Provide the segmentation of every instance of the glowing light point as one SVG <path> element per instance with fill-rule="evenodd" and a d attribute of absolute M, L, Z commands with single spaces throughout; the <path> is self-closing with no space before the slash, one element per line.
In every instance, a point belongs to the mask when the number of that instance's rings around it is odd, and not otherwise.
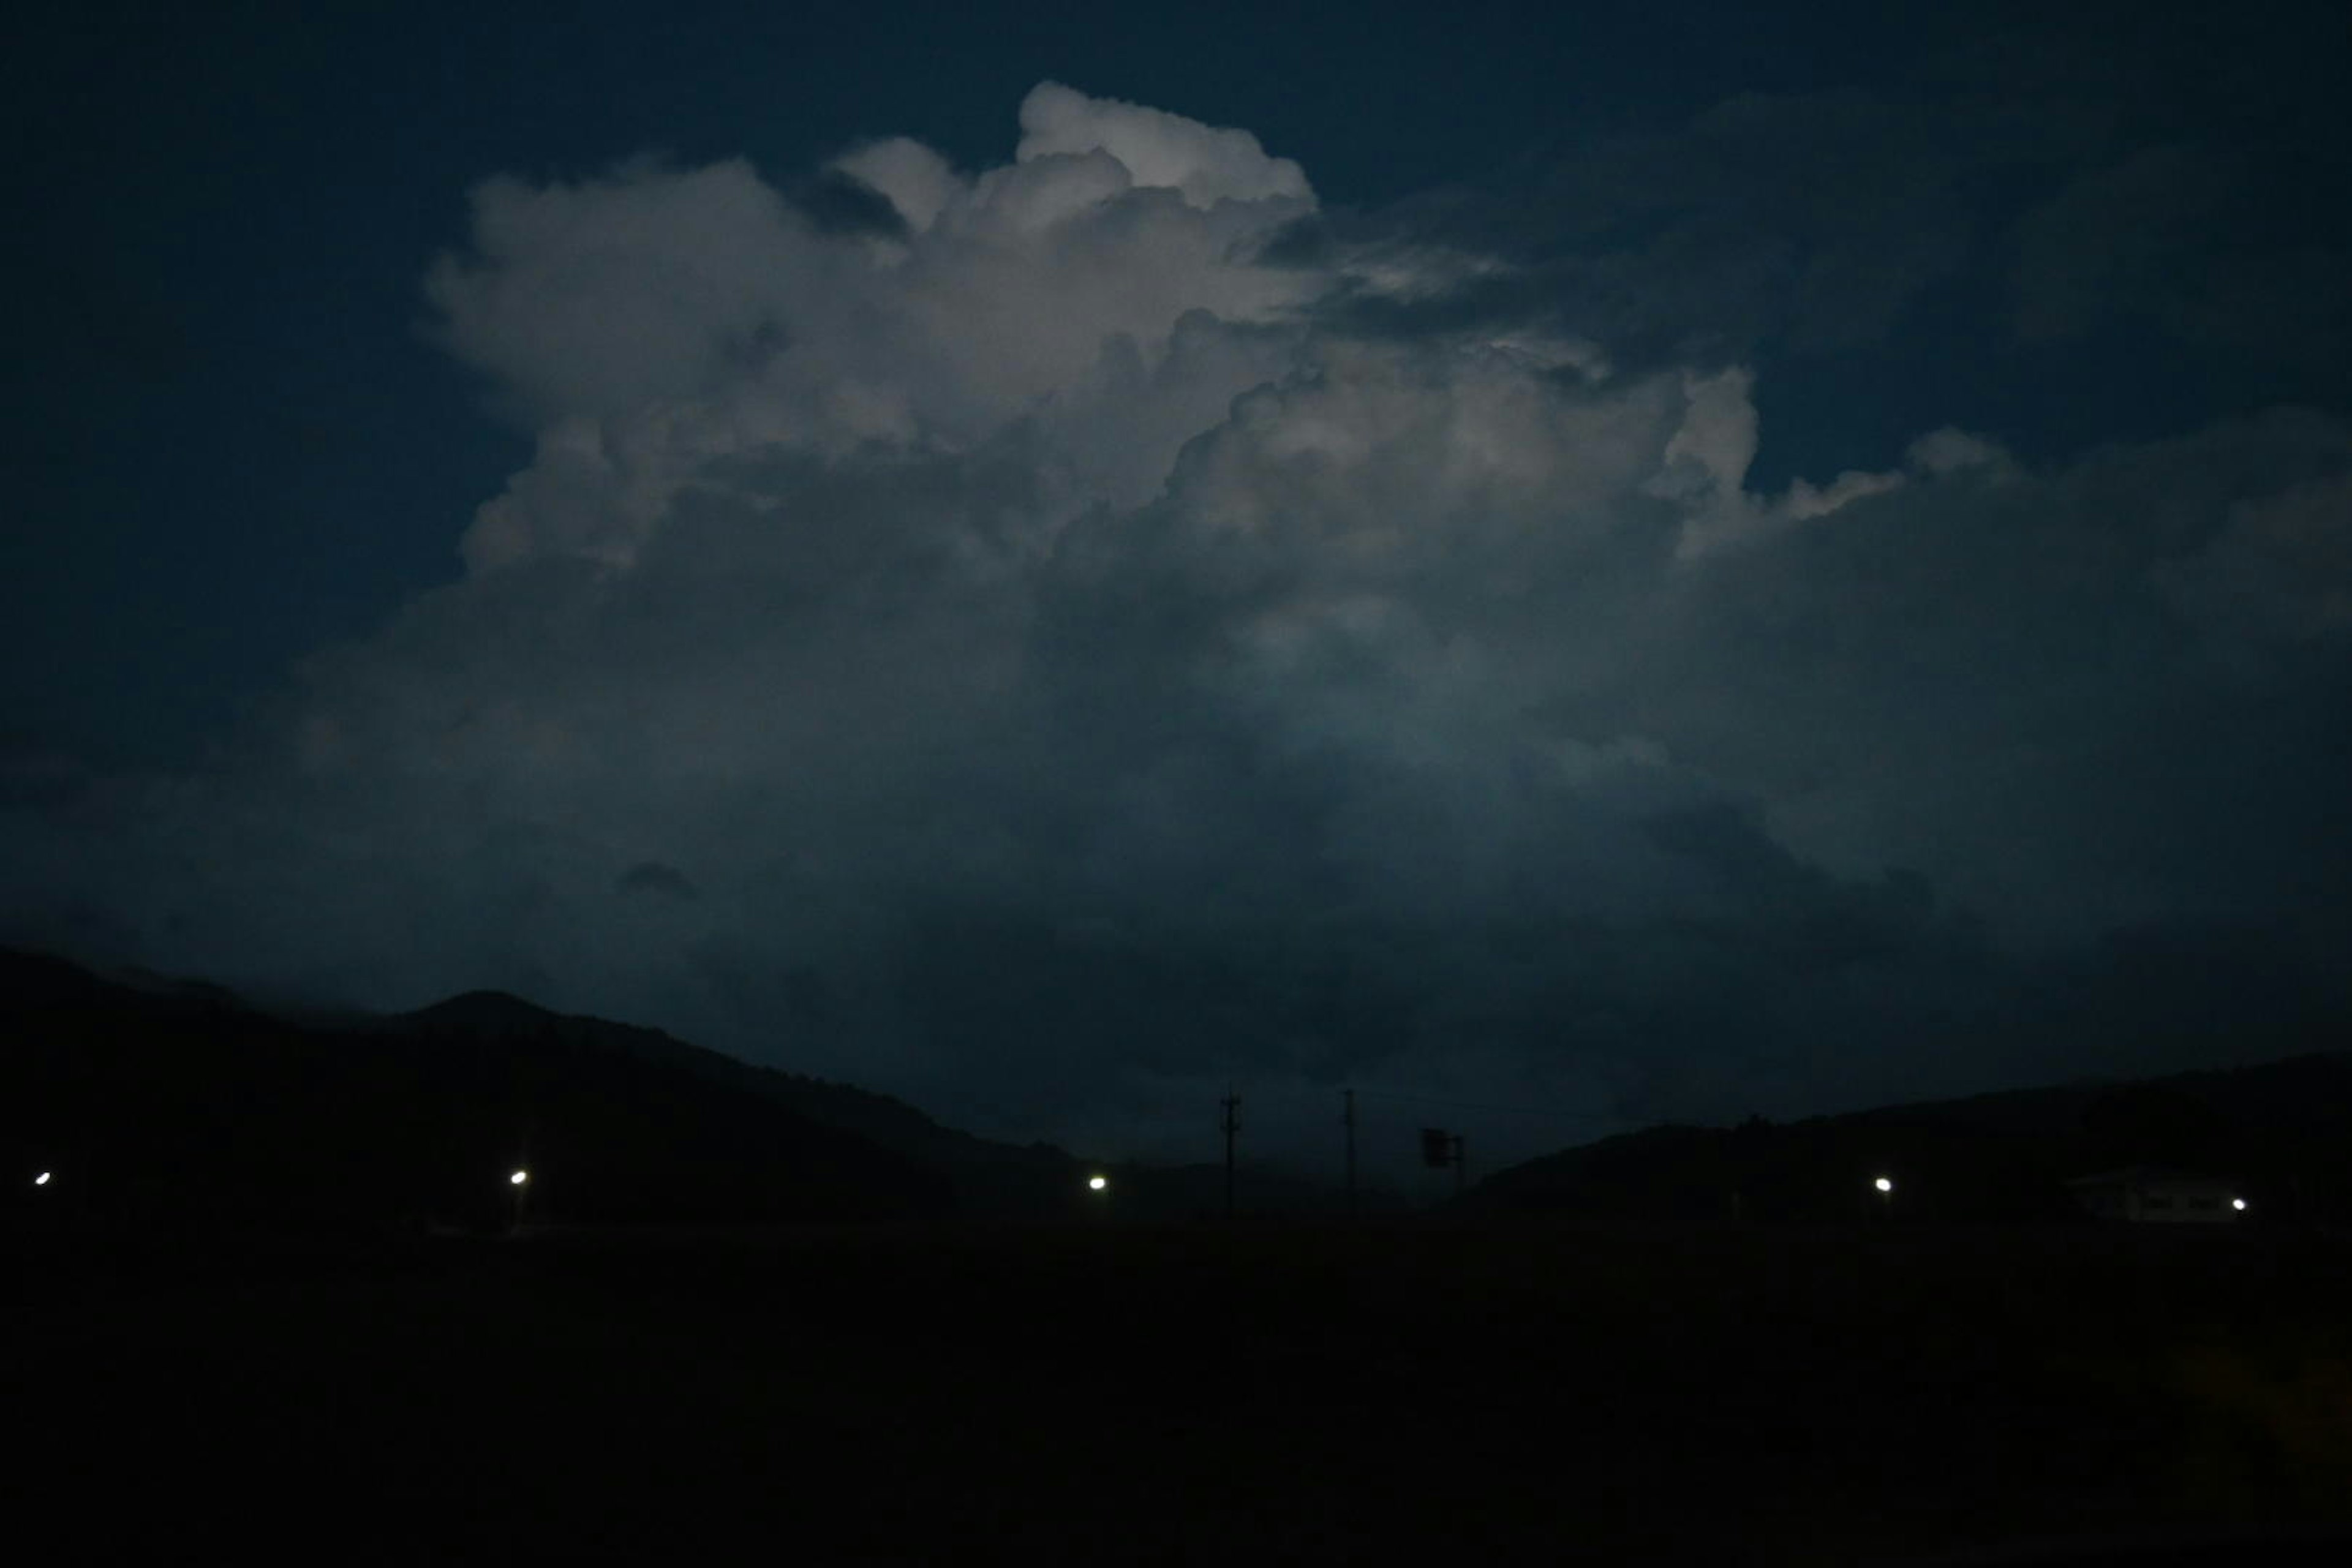
<path fill-rule="evenodd" d="M 1882 1194 L 1890 1194 L 1894 1189 L 1894 1184 L 1891 1179 L 1887 1177 L 1882 1176 L 1875 1179 L 1873 1184 L 1875 1189 Z"/>
<path fill-rule="evenodd" d="M 526 1183 L 529 1178 L 528 1171 L 517 1170 L 508 1178 L 511 1185 L 520 1186 Z"/>
<path fill-rule="evenodd" d="M 2235 1197 L 2231 1200 L 2231 1206 L 2234 1211 L 2244 1212 L 2249 1206 L 2247 1201 L 2242 1197 Z"/>
<path fill-rule="evenodd" d="M 52 1177 L 52 1173 L 44 1171 L 37 1173 L 34 1180 L 33 1184 L 37 1186 L 45 1186 L 50 1184 Z M 2243 1205 L 2242 1201 L 2237 1206 L 2243 1208 Z"/>
<path fill-rule="evenodd" d="M 1106 1190 L 1108 1184 L 1106 1177 L 1099 1175 L 1094 1175 L 1089 1178 L 1087 1184 L 1090 1190 L 1097 1192 Z"/>

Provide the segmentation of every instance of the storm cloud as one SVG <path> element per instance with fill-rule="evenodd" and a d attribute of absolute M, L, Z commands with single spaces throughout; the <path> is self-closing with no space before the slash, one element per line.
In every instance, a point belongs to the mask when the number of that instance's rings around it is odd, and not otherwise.
<path fill-rule="evenodd" d="M 2048 133 L 1907 125 L 1887 146 L 1944 148 L 1927 165 L 1874 162 L 1792 218 L 1732 163 L 1694 189 L 1691 141 L 1782 166 L 1870 140 L 1886 122 L 1867 100 L 1728 104 L 1664 143 L 1627 144 L 1558 174 L 1556 231 L 1619 237 L 1547 258 L 1480 220 L 1319 212 L 1309 172 L 1237 131 L 1045 82 L 1021 103 L 1013 160 L 972 170 L 905 138 L 856 145 L 814 173 L 637 162 L 576 182 L 493 178 L 472 193 L 470 231 L 425 277 L 436 336 L 536 448 L 463 534 L 464 573 L 361 639 L 325 649 L 202 772 L 68 791 L 42 775 L 6 844 L 14 907 L 113 910 L 151 965 L 386 1007 L 490 984 L 895 1092 L 985 1130 L 1162 1155 L 1192 1149 L 1215 1084 L 1276 1100 L 1349 1081 L 1571 1111 L 1589 1131 L 1659 1117 L 1774 1113 L 2303 1043 L 2345 1018 L 2342 784 L 2352 691 L 2352 423 L 2322 406 L 2257 407 L 2191 430 L 2039 458 L 1990 430 L 1925 421 L 1871 464 L 1759 482 L 1766 340 L 1838 348 L 1883 334 L 1973 243 L 1958 189 L 1990 159 L 2074 157 Z M 2021 334 L 2081 331 L 2092 253 L 2036 238 L 2018 257 Z M 2059 190 L 2023 231 L 2058 233 L 2069 205 L 2131 203 L 2133 163 Z M 2186 994 L 2151 1017 L 2147 952 Z M 1566 1141 L 1559 1126 L 1496 1132 L 1527 1151 Z"/>

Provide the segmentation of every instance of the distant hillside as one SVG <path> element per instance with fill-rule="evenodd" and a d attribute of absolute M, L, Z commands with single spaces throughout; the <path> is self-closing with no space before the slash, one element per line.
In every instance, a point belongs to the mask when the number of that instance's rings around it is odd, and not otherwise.
<path fill-rule="evenodd" d="M 516 998 L 467 997 L 379 1029 L 326 1029 L 264 1016 L 203 984 L 123 985 L 42 955 L 0 952 L 0 1151 L 9 1158 L 8 1207 L 134 1225 L 341 1227 L 500 1226 L 512 1217 L 517 1194 L 506 1177 L 520 1164 L 532 1172 L 521 1198 L 530 1218 L 552 1222 L 844 1222 L 946 1215 L 953 1207 L 950 1182 L 922 1163 L 686 1064 L 675 1041 L 663 1049 L 605 1049 L 627 1032 L 612 1026 L 571 1028 Z M 49 1186 L 31 1185 L 36 1170 L 54 1172 Z"/>
<path fill-rule="evenodd" d="M 1494 1173 L 1459 1202 L 1463 1211 L 1638 1221 L 1815 1221 L 1858 1217 L 1887 1207 L 1870 1184 L 1881 1173 L 1895 1182 L 1891 1212 L 1905 1218 L 1969 1221 L 2025 1221 L 2074 1216 L 2063 1183 L 2073 1177 L 2136 1163 L 2189 1169 L 2232 1178 L 2265 1220 L 2338 1224 L 2352 1221 L 2352 1054 L 2321 1054 L 2256 1066 L 2118 1083 L 2070 1085 L 1888 1108 L 1775 1125 L 1757 1119 L 1736 1128 L 1659 1127 L 1547 1155 Z"/>
<path fill-rule="evenodd" d="M 539 1221 L 718 1224 L 964 1216 L 1055 1220 L 1102 1211 L 1126 1221 L 1186 1221 L 1223 1213 L 1221 1167 L 1119 1168 L 1108 1203 L 1085 1194 L 1082 1163 L 1059 1148 L 1001 1144 L 946 1127 L 892 1097 L 746 1063 L 643 1027 L 557 1014 L 505 993 L 473 992 L 404 1016 L 360 1021 L 273 1017 L 205 983 L 143 974 L 102 976 L 53 957 L 0 950 L 0 1139 L 10 1210 L 176 1225 L 500 1227 L 512 1217 L 515 1194 L 504 1177 L 520 1163 L 533 1170 L 522 1201 Z M 2352 1224 L 2352 1055 L 2333 1054 L 2120 1084 L 2078 1084 L 1738 1128 L 1661 1127 L 1570 1149 L 1496 1173 L 1455 1204 L 1456 1212 L 1635 1221 L 1815 1222 L 1884 1211 L 1868 1183 L 1882 1173 L 1896 1181 L 1892 1212 L 1906 1219 L 2020 1221 L 2072 1217 L 2065 1179 L 2131 1163 L 2184 1167 L 2231 1177 L 2265 1220 Z M 1239 1207 L 1246 1215 L 1307 1217 L 1341 1213 L 1340 1194 L 1267 1171 L 1244 1169 Z M 57 1180 L 37 1192 L 29 1175 L 46 1168 Z"/>
<path fill-rule="evenodd" d="M 1071 1215 L 1082 1163 L 1058 1148 L 1042 1143 L 1022 1146 L 992 1142 L 941 1124 L 905 1102 L 874 1091 L 747 1063 L 651 1029 L 585 1016 L 560 1015 L 503 992 L 475 992 L 383 1021 L 380 1026 L 398 1032 L 493 1040 L 540 1039 L 656 1064 L 778 1104 L 811 1121 L 862 1138 L 943 1174 L 954 1194 L 959 1212 L 974 1218 L 1060 1218 Z"/>

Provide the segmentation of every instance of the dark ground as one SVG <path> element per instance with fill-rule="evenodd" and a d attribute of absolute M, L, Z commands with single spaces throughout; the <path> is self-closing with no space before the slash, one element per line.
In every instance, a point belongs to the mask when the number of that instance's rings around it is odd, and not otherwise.
<path fill-rule="evenodd" d="M 2352 1247 L 2246 1229 L 2221 1236 L 1883 1227 L 1832 1231 L 1638 1233 L 1423 1226 L 1359 1230 L 861 1232 L 680 1238 L 555 1236 L 372 1245 L 13 1235 L 5 1398 L 18 1456 L 1 1472 L 14 1561 L 250 1559 L 294 1549 L 316 1563 L 562 1559 L 1120 1563 L 1927 1562 L 1997 1544 L 2082 1534 L 2187 1542 L 2241 1530 L 2352 1526 Z M 2352 1562 L 2351 1535 L 2181 1556 L 2072 1554 L 2073 1563 Z"/>

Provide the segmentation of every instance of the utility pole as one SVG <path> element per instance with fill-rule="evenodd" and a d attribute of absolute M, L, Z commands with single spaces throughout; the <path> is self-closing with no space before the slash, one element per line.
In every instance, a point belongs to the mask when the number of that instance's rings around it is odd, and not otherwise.
<path fill-rule="evenodd" d="M 1454 1167 L 1456 1194 L 1459 1198 L 1466 1189 L 1466 1134 L 1456 1134 L 1453 1141 L 1453 1160 Z"/>
<path fill-rule="evenodd" d="M 1346 1190 L 1348 1213 L 1351 1221 L 1359 1216 L 1356 1135 L 1355 1090 L 1349 1089 L 1343 1091 L 1343 1123 L 1346 1140 Z"/>
<path fill-rule="evenodd" d="M 1242 1100 L 1229 1084 L 1227 1095 L 1222 1100 L 1221 1127 L 1224 1142 L 1224 1202 L 1226 1221 L 1229 1225 L 1234 1217 L 1234 1139 L 1240 1125 L 1239 1111 Z"/>

